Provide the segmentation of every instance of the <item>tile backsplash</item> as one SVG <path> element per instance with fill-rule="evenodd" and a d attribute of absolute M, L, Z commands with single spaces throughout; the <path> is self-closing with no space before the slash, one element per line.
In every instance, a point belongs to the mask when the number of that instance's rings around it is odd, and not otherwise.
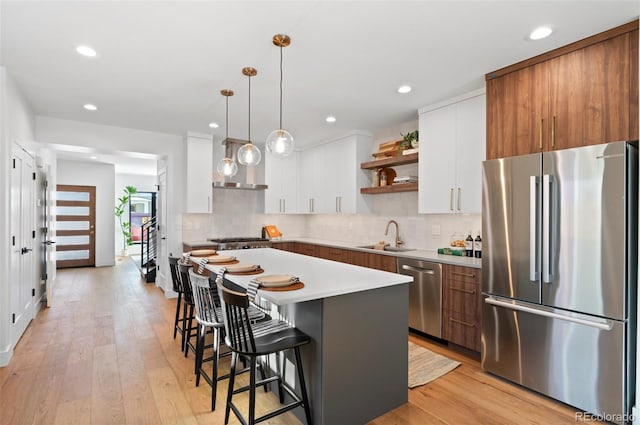
<path fill-rule="evenodd" d="M 474 237 L 481 226 L 481 215 L 445 214 L 418 214 L 417 194 L 413 192 L 394 193 L 374 196 L 371 214 L 309 214 L 287 215 L 261 213 L 262 205 L 260 192 L 236 190 L 214 190 L 214 214 L 183 214 L 183 241 L 201 241 L 211 237 L 259 236 L 263 224 L 276 224 L 286 238 L 305 237 L 359 244 L 371 244 L 383 239 L 392 245 L 395 237 L 395 227 L 390 228 L 389 235 L 385 236 L 384 232 L 388 221 L 392 219 L 398 222 L 400 230 L 400 236 L 405 242 L 405 246 L 410 248 L 434 250 L 440 247 L 448 246 L 451 236 L 455 232 L 466 234 L 471 230 Z"/>

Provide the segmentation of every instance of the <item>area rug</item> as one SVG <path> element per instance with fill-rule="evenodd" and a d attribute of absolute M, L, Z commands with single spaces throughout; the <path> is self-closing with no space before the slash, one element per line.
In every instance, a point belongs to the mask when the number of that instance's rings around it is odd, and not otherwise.
<path fill-rule="evenodd" d="M 420 346 L 409 341 L 408 343 L 409 361 L 409 368 L 408 384 L 409 388 L 414 388 L 418 386 L 423 385 L 436 379 L 453 370 L 460 365 L 460 362 L 455 361 L 436 353 L 430 351 Z"/>

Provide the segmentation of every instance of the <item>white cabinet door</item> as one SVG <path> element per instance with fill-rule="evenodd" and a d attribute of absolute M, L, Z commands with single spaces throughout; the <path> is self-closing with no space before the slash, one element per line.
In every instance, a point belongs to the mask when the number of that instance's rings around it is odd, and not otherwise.
<path fill-rule="evenodd" d="M 287 157 L 283 157 L 267 153 L 265 159 L 265 178 L 268 188 L 265 192 L 265 213 L 297 213 L 297 153 L 295 152 Z"/>
<path fill-rule="evenodd" d="M 213 163 L 213 142 L 209 139 L 200 138 L 188 136 L 187 141 L 187 162 L 186 213 L 208 213 L 212 212 L 212 193 Z"/>
<path fill-rule="evenodd" d="M 481 213 L 482 162 L 485 158 L 485 128 L 486 114 L 485 95 L 481 92 L 474 92 L 452 101 L 443 103 L 420 114 L 419 123 L 420 134 L 419 173 L 419 213 Z"/>
<path fill-rule="evenodd" d="M 455 211 L 455 184 L 456 150 L 455 143 L 456 105 L 449 105 L 420 115 L 419 120 L 420 148 L 419 153 L 419 213 L 451 213 Z"/>
<path fill-rule="evenodd" d="M 312 213 L 312 204 L 315 194 L 314 190 L 315 186 L 314 179 L 314 153 L 315 149 L 308 149 L 299 153 L 298 170 L 298 212 L 303 213 Z"/>
<path fill-rule="evenodd" d="M 485 158 L 486 146 L 486 112 L 486 101 L 485 96 L 478 96 L 457 104 L 457 120 L 456 155 L 456 180 L 457 184 L 456 203 L 456 211 L 463 213 L 475 213 L 480 214 L 482 210 L 482 162 Z"/>

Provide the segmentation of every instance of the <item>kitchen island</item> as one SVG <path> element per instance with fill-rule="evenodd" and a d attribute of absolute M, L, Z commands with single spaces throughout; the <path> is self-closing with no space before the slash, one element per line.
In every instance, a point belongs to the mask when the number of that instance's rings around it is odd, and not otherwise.
<path fill-rule="evenodd" d="M 360 424 L 365 423 L 407 402 L 408 390 L 408 283 L 412 281 L 412 277 L 266 248 L 245 250 L 224 251 L 224 255 L 234 255 L 241 263 L 258 264 L 266 271 L 260 275 L 225 275 L 229 281 L 246 288 L 254 277 L 275 274 L 290 274 L 298 277 L 304 284 L 303 288 L 291 291 L 269 291 L 260 289 L 257 296 L 274 304 L 281 316 L 311 337 L 312 343 L 302 348 L 304 371 L 310 397 L 312 414 L 315 424 Z M 205 267 L 216 273 L 221 266 L 212 264 Z"/>

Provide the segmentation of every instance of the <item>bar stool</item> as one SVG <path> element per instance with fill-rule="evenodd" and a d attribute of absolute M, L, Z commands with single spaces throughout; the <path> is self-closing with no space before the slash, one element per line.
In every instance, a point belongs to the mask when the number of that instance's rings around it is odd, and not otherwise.
<path fill-rule="evenodd" d="M 189 277 L 189 272 L 191 269 L 191 265 L 186 265 L 179 261 L 178 266 L 180 279 L 182 284 L 184 305 L 183 308 L 183 321 L 182 344 L 182 349 L 184 352 L 184 356 L 187 357 L 190 349 L 195 353 L 195 347 L 191 342 L 191 337 L 196 336 L 195 332 L 198 327 L 193 325 L 195 303 L 193 297 L 192 286 Z"/>
<path fill-rule="evenodd" d="M 225 278 L 220 275 L 216 281 L 219 295 L 225 314 L 224 318 L 225 332 L 225 343 L 232 351 L 231 367 L 225 414 L 225 425 L 229 423 L 229 414 L 232 409 L 241 423 L 251 425 L 264 421 L 300 406 L 304 408 L 307 424 L 312 425 L 311 415 L 302 366 L 300 346 L 310 343 L 310 337 L 296 328 L 283 321 L 273 319 L 257 323 L 251 323 L 248 312 L 250 302 L 247 294 L 235 291 L 224 286 Z M 283 388 L 295 401 L 255 419 L 256 387 L 274 381 L 278 381 L 279 398 L 282 405 L 284 401 Z M 300 397 L 282 378 L 280 372 L 281 368 L 279 354 L 291 349 L 294 351 L 297 374 L 301 393 Z M 256 382 L 257 357 L 271 354 L 276 354 L 278 374 Z M 250 385 L 234 389 L 237 362 L 239 356 L 250 359 Z M 232 396 L 245 391 L 249 391 L 249 404 L 248 421 L 243 418 L 239 410 L 232 402 Z"/>
<path fill-rule="evenodd" d="M 230 355 L 231 351 L 220 354 L 220 339 L 221 333 L 224 329 L 224 325 L 222 316 L 223 312 L 215 288 L 211 288 L 209 278 L 198 274 L 190 270 L 189 275 L 192 287 L 195 303 L 197 327 L 196 354 L 196 386 L 199 386 L 200 379 L 201 375 L 212 388 L 211 411 L 215 410 L 217 387 L 217 381 L 228 378 L 229 374 L 218 376 L 219 357 Z M 209 347 L 213 349 L 213 355 L 208 359 L 204 360 L 204 350 L 210 346 L 205 347 L 205 337 L 209 328 L 213 334 L 213 344 Z M 213 361 L 212 376 L 210 377 L 203 368 L 203 364 L 207 361 Z"/>
<path fill-rule="evenodd" d="M 183 334 L 184 324 L 184 312 L 181 317 L 180 312 L 182 305 L 183 290 L 178 267 L 179 257 L 168 257 L 170 271 L 172 279 L 172 290 L 178 294 L 177 300 L 173 334 L 173 338 L 176 339 L 177 333 Z M 182 345 L 180 349 L 184 349 Z"/>

